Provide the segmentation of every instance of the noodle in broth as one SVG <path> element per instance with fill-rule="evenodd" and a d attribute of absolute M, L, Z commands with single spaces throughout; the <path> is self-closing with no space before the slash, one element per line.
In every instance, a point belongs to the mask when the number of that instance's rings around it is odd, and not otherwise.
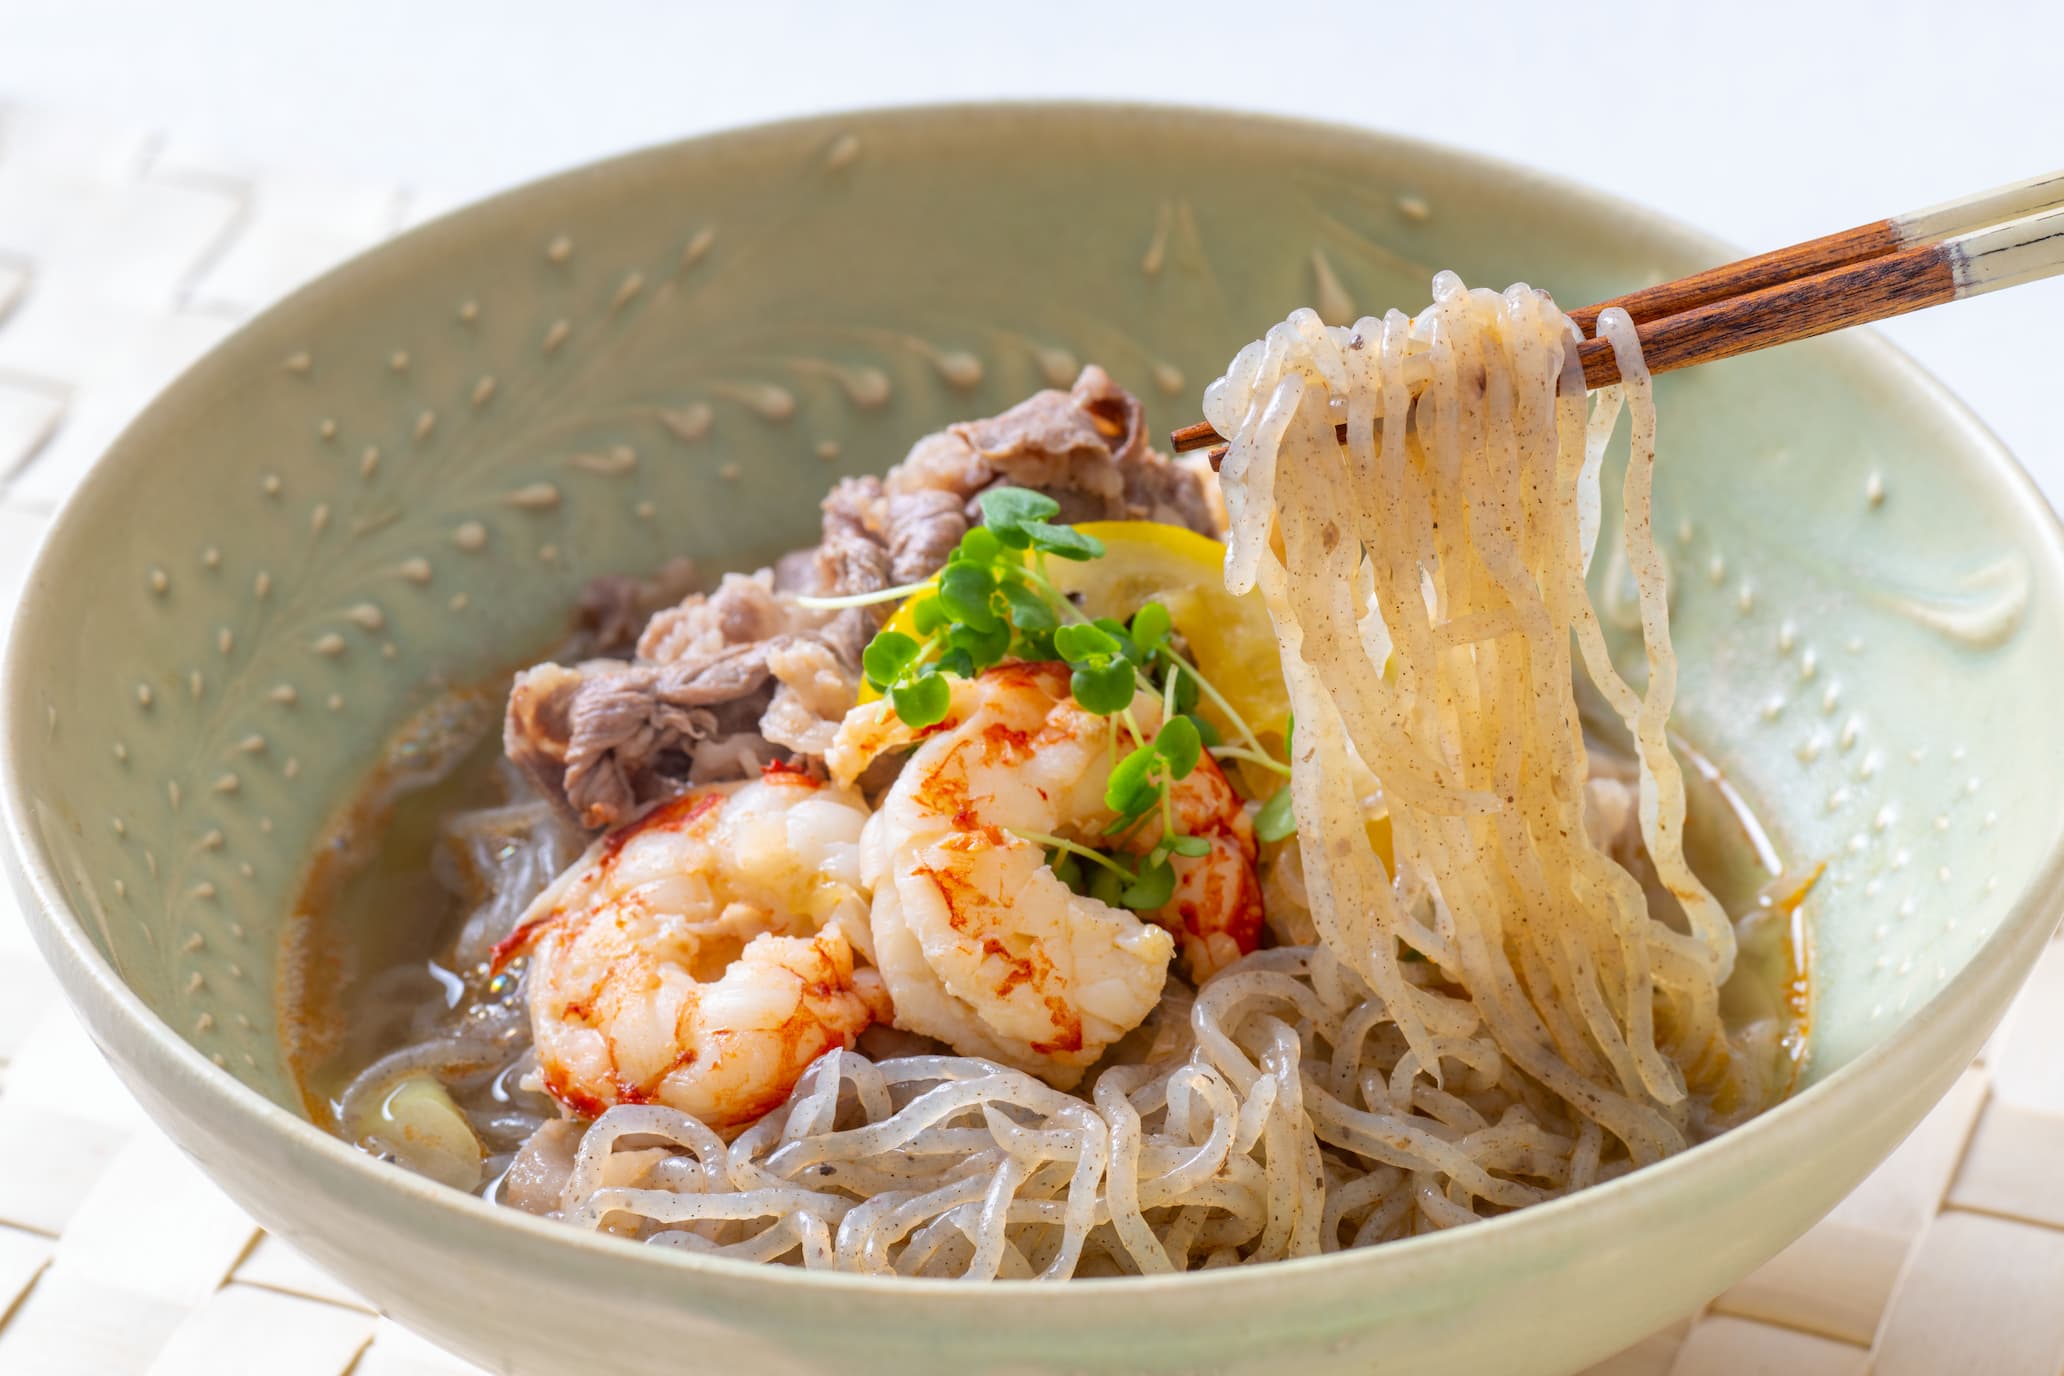
<path fill-rule="evenodd" d="M 814 1062 L 785 1103 L 728 1139 L 689 1115 L 655 1104 L 619 1104 L 578 1128 L 521 1085 L 531 1055 L 510 981 L 484 958 L 573 853 L 564 826 L 513 782 L 503 805 L 446 819 L 447 837 L 475 861 L 451 881 L 472 905 L 451 964 L 466 988 L 341 1091 L 336 1112 L 345 1125 L 377 1120 L 400 1075 L 432 1071 L 481 1137 L 502 1198 L 576 1224 L 699 1252 L 870 1274 L 1008 1278 L 1160 1273 L 1317 1254 L 1456 1226 L 1573 1192 L 1663 1157 L 1757 1112 L 1783 1090 L 1775 1018 L 1729 1028 L 1720 998 L 1737 962 L 1736 926 L 1685 860 L 1686 785 L 1665 733 L 1676 687 L 1664 571 L 1651 528 L 1654 409 L 1631 324 L 1616 311 L 1600 319 L 1625 382 L 1587 399 L 1569 320 L 1531 288 L 1473 292 L 1444 272 L 1426 311 L 1332 328 L 1302 310 L 1243 351 L 1206 394 L 1206 417 L 1233 441 L 1223 469 L 1230 591 L 1259 590 L 1275 626 L 1295 717 L 1291 780 L 1298 831 L 1270 884 L 1270 922 L 1282 944 L 1243 957 L 1193 991 L 1173 977 L 1156 1013 L 1109 1052 L 1076 1094 L 972 1056 L 833 1051 Z M 1632 739 L 1642 845 L 1667 901 L 1659 905 L 1586 824 L 1588 752 L 1574 689 L 1580 667 Z M 1647 677 L 1638 689 L 1614 670 L 1584 579 L 1601 524 L 1600 461 L 1622 409 L 1631 416 L 1632 450 L 1621 495 L 1623 556 L 1638 588 Z M 1372 789 L 1388 803 L 1393 851 L 1388 865 L 1364 826 Z"/>

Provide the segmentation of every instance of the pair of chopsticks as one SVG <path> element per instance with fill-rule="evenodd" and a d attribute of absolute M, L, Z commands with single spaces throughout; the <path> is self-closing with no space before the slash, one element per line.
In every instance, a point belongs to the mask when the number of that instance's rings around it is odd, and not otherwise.
<path fill-rule="evenodd" d="M 2064 272 L 2064 172 L 2057 172 L 1776 250 L 1570 311 L 1586 338 L 1577 346 L 1588 386 L 1596 388 L 1619 381 L 1616 359 L 1607 341 L 1595 337 L 1597 316 L 1608 307 L 1621 307 L 1632 317 L 1650 373 L 1661 373 L 1887 318 Z M 1210 457 L 1214 469 L 1224 454 L 1225 439 L 1204 421 L 1171 432 L 1176 453 L 1216 445 Z"/>

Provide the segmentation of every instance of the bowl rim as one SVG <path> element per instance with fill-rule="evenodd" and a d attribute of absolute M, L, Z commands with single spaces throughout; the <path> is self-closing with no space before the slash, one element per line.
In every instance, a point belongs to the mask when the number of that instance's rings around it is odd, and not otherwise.
<path fill-rule="evenodd" d="M 423 1213 L 423 1229 L 443 1219 L 460 1232 L 500 1228 L 603 1267 L 671 1267 L 681 1279 L 805 1288 L 808 1293 L 921 1300 L 970 1312 L 999 1296 L 1042 1295 L 1043 1303 L 1081 1310 L 1209 1295 L 1278 1278 L 1288 1284 L 1362 1270 L 1370 1281 L 1412 1268 L 1448 1269 L 1474 1252 L 1535 1242 L 1586 1219 L 1628 1218 L 1768 1138 L 1807 1136 L 1812 1122 L 1864 1097 L 1883 1066 L 1910 1053 L 1945 1010 L 2004 978 L 2019 986 L 2007 963 L 2036 927 L 2052 927 L 2064 908 L 2064 817 L 2036 872 L 1995 929 L 1957 972 L 1877 1043 L 1832 1073 L 1739 1127 L 1618 1179 L 1470 1227 L 1262 1265 L 1149 1277 L 1081 1278 L 1060 1286 L 1006 1279 L 972 1287 L 961 1281 L 809 1271 L 651 1247 L 575 1228 L 445 1187 L 388 1165 L 269 1099 L 205 1057 L 143 1002 L 92 944 L 84 917 L 65 900 L 53 863 L 30 827 L 31 806 L 18 760 L 35 722 L 24 638 L 11 633 L 0 668 L 0 836 L 25 919 L 84 1023 L 95 1001 L 133 1048 L 171 1071 L 160 1092 L 201 1102 L 196 1118 L 232 1119 L 279 1142 L 297 1171 L 319 1162 Z M 1574 207 L 1615 217 L 1676 248 L 1725 261 L 1738 251 L 1691 225 L 1569 177 L 1440 141 L 1342 122 L 1172 102 L 1029 98 L 869 106 L 730 127 L 629 150 L 542 176 L 455 208 L 339 264 L 248 319 L 160 390 L 68 493 L 45 532 L 24 582 L 10 628 L 18 630 L 48 591 L 55 549 L 83 537 L 85 508 L 119 483 L 119 470 L 145 453 L 199 382 L 237 362 L 286 320 L 345 292 L 366 268 L 401 269 L 503 210 L 655 169 L 696 148 L 751 155 L 755 142 L 817 133 L 831 139 L 859 128 L 998 119 L 1111 121 L 1130 135 L 1202 127 L 1371 154 L 1389 152 L 1414 160 L 1441 160 L 1475 177 L 1526 184 Z M 2064 525 L 2025 469 L 1960 398 L 1875 330 L 1851 330 L 1832 342 L 1847 364 L 1880 383 L 1894 383 L 1950 424 L 1971 464 L 2029 520 L 2038 585 L 2064 590 Z"/>

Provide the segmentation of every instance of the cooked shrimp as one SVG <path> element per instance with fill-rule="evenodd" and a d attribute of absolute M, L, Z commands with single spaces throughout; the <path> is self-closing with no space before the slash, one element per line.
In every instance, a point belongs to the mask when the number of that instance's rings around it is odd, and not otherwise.
<path fill-rule="evenodd" d="M 1173 901 L 1155 916 L 1171 925 L 1180 941 L 1184 967 L 1196 985 L 1258 946 L 1266 914 L 1257 871 L 1258 847 L 1250 816 L 1215 761 L 1206 754 L 1188 777 L 1175 783 L 1170 790 L 1176 822 L 1182 832 L 1207 839 L 1212 849 L 1205 856 L 1171 858 L 1177 882 Z"/>
<path fill-rule="evenodd" d="M 988 671 L 975 680 L 952 680 L 949 713 L 942 723 L 913 733 L 880 701 L 849 713 L 827 758 L 836 778 L 851 780 L 884 750 L 922 741 L 868 826 L 862 845 L 863 881 L 874 886 L 871 953 L 894 1001 L 898 1026 L 1034 1073 L 1065 1089 L 1105 1048 L 1143 1020 L 1159 1000 L 1178 931 L 1201 977 L 1257 941 L 1261 915 L 1252 830 L 1235 794 L 1208 759 L 1174 789 L 1173 801 L 1184 828 L 1213 841 L 1212 854 L 1180 862 L 1177 896 L 1149 920 L 1071 890 L 1049 867 L 1045 846 L 1019 833 L 1052 835 L 1094 846 L 1113 845 L 1102 831 L 1114 819 L 1103 798 L 1112 760 L 1111 725 L 1073 702 L 1065 665 L 1017 663 Z M 1158 727 L 1160 704 L 1141 693 L 1132 710 L 1145 732 Z M 1118 848 L 1145 849 L 1154 838 L 1136 836 Z"/>
<path fill-rule="evenodd" d="M 853 793 L 776 769 L 760 780 L 697 790 L 664 804 L 597 841 L 583 858 L 541 894 L 496 959 L 529 952 L 528 996 L 541 1082 L 562 1105 L 591 1118 L 615 1104 L 658 1102 L 722 1128 L 752 1121 L 782 1101 L 811 1062 L 832 1048 L 851 1048 L 861 1031 L 889 1010 L 878 976 L 856 965 L 850 933 L 867 922 L 857 852 L 867 809 Z"/>

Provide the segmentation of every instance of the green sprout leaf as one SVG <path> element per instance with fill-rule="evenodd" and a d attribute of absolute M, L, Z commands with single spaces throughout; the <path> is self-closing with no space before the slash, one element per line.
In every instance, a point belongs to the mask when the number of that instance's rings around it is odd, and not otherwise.
<path fill-rule="evenodd" d="M 967 531 L 950 558 L 950 562 L 967 562 L 986 566 L 995 563 L 1002 554 L 1004 548 L 997 534 L 989 528 L 982 526 L 973 526 Z"/>
<path fill-rule="evenodd" d="M 1138 878 L 1124 889 L 1121 895 L 1121 905 L 1136 911 L 1149 911 L 1163 907 L 1172 899 L 1175 886 L 1175 876 L 1172 868 L 1165 859 L 1153 861 L 1141 868 Z"/>
<path fill-rule="evenodd" d="M 1105 548 L 1100 540 L 1067 526 L 1051 526 L 1040 524 L 1022 528 L 1032 548 L 1072 561 L 1085 562 L 1104 556 Z"/>
<path fill-rule="evenodd" d="M 1122 836 L 1129 832 L 1144 818 L 1153 812 L 1162 795 L 1158 786 L 1148 789 L 1144 794 L 1139 796 L 1133 809 L 1118 816 L 1103 829 L 1102 835 L 1115 837 Z"/>
<path fill-rule="evenodd" d="M 1049 856 L 1049 863 L 1056 877 L 1078 894 L 1084 892 L 1085 882 L 1082 862 L 1072 852 L 1056 852 Z"/>
<path fill-rule="evenodd" d="M 1090 624 L 1108 635 L 1116 647 L 1116 652 L 1132 663 L 1143 665 L 1148 657 L 1133 640 L 1124 624 L 1112 618 L 1098 618 Z"/>
<path fill-rule="evenodd" d="M 1175 676 L 1175 691 L 1174 698 L 1176 710 L 1187 715 L 1192 713 L 1199 699 L 1199 687 L 1195 677 L 1176 666 L 1170 666 L 1168 672 Z M 1198 725 L 1211 732 L 1206 744 L 1215 745 L 1220 743 L 1218 733 L 1199 718 Z"/>
<path fill-rule="evenodd" d="M 913 628 L 921 635 L 928 636 L 950 624 L 951 616 L 936 595 L 930 595 L 915 603 L 912 609 Z"/>
<path fill-rule="evenodd" d="M 966 563 L 955 563 L 947 566 L 940 575 L 938 596 L 945 609 L 958 621 L 979 631 L 992 631 L 1000 624 L 1000 619 L 989 603 L 996 586 L 994 578 L 988 568 Z"/>
<path fill-rule="evenodd" d="M 1202 754 L 1202 738 L 1191 719 L 1185 716 L 1176 716 L 1165 722 L 1157 733 L 1154 743 L 1154 751 L 1166 762 L 1168 777 L 1173 780 L 1184 779 L 1194 770 Z"/>
<path fill-rule="evenodd" d="M 950 706 L 951 691 L 943 677 L 926 675 L 909 682 L 896 684 L 888 691 L 897 717 L 907 725 L 916 728 L 930 726 L 944 719 Z"/>
<path fill-rule="evenodd" d="M 1055 635 L 1055 648 L 1070 664 L 1084 664 L 1121 653 L 1120 642 L 1099 626 L 1086 624 L 1072 624 L 1057 628 Z"/>
<path fill-rule="evenodd" d="M 1130 637 L 1144 654 L 1151 656 L 1160 650 L 1166 643 L 1172 627 L 1170 616 L 1165 606 L 1157 602 L 1147 602 L 1133 616 L 1130 628 Z"/>
<path fill-rule="evenodd" d="M 974 673 L 1000 662 L 1008 651 L 1012 640 L 1011 625 L 998 618 L 990 630 L 978 630 L 970 625 L 956 625 L 947 632 L 947 641 L 951 649 L 968 653 Z"/>
<path fill-rule="evenodd" d="M 1052 606 L 1034 590 L 1017 581 L 1005 581 L 1000 590 L 1008 608 L 1013 625 L 1022 633 L 1032 633 L 1055 630 L 1060 623 Z"/>
<path fill-rule="evenodd" d="M 1135 680 L 1133 668 L 1122 659 L 1107 664 L 1076 668 L 1071 676 L 1071 690 L 1076 700 L 1085 710 L 1102 715 L 1121 712 L 1132 703 L 1135 692 Z"/>
<path fill-rule="evenodd" d="M 992 488 L 980 494 L 979 501 L 985 525 L 1006 543 L 1015 548 L 1026 548 L 1026 543 L 1009 536 L 1023 533 L 1025 528 L 1049 521 L 1061 511 L 1058 502 L 1043 494 L 1023 488 L 1005 486 Z"/>
<path fill-rule="evenodd" d="M 1199 858 L 1209 854 L 1212 846 L 1207 838 L 1189 835 L 1173 835 L 1166 838 L 1163 844 L 1175 854 L 1190 858 Z"/>
<path fill-rule="evenodd" d="M 1218 747 L 1223 743 L 1221 735 L 1213 725 L 1203 718 L 1190 713 L 1184 713 L 1197 732 L 1204 747 L 1208 749 Z"/>
<path fill-rule="evenodd" d="M 938 674 L 949 674 L 963 678 L 973 678 L 976 673 L 973 657 L 970 651 L 960 646 L 948 649 L 933 666 Z"/>
<path fill-rule="evenodd" d="M 1296 825 L 1290 787 L 1285 785 L 1272 795 L 1260 810 L 1255 819 L 1255 833 L 1262 842 L 1280 841 L 1295 833 Z"/>
<path fill-rule="evenodd" d="M 916 660 L 922 649 L 919 642 L 897 631 L 886 630 L 877 634 L 863 653 L 863 668 L 869 682 L 878 690 L 884 689 L 899 678 L 907 667 Z"/>
<path fill-rule="evenodd" d="M 1100 865 L 1094 867 L 1088 874 L 1088 890 L 1089 896 L 1111 907 L 1122 906 L 1123 895 L 1127 890 L 1127 882 L 1118 874 L 1112 870 Z"/>
<path fill-rule="evenodd" d="M 1123 817 L 1142 813 L 1157 801 L 1159 790 L 1152 778 L 1152 770 L 1158 758 L 1152 746 L 1142 746 L 1126 756 L 1112 770 L 1107 782 L 1105 797 L 1106 806 Z"/>

